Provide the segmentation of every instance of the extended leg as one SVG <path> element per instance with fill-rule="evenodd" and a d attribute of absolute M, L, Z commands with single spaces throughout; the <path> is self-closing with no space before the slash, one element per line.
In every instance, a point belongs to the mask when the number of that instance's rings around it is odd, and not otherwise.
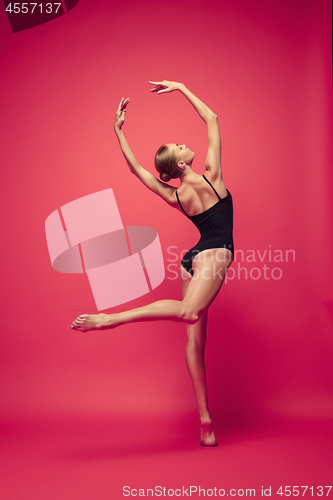
<path fill-rule="evenodd" d="M 143 307 L 130 310 L 115 314 L 81 315 L 73 322 L 72 327 L 77 330 L 84 331 L 95 329 L 111 329 L 127 323 L 146 321 L 167 320 L 188 322 L 193 323 L 197 321 L 199 317 L 195 312 L 191 310 L 189 306 L 182 301 L 172 300 L 162 300 L 147 305 Z"/>
<path fill-rule="evenodd" d="M 218 292 L 222 284 L 224 278 L 224 274 L 230 263 L 227 258 L 223 261 L 214 259 L 214 252 L 212 252 L 212 259 L 206 262 L 198 259 L 198 255 L 194 260 L 194 275 L 188 287 L 186 295 L 182 301 L 170 300 L 164 300 L 155 302 L 143 307 L 122 312 L 117 314 L 81 315 L 73 322 L 72 327 L 77 330 L 84 331 L 95 329 L 103 329 L 114 328 L 123 324 L 134 322 L 145 321 L 167 320 L 180 321 L 192 324 L 196 323 L 200 317 L 214 299 Z M 201 252 L 200 256 L 205 252 Z"/>

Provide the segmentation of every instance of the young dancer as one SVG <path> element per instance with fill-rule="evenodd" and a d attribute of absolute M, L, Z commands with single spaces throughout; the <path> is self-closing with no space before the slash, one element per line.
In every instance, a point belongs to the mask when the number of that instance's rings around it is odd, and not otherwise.
<path fill-rule="evenodd" d="M 183 212 L 189 220 L 195 224 L 201 235 L 199 242 L 186 253 L 181 263 L 182 301 L 172 300 L 161 300 L 142 307 L 115 314 L 80 315 L 72 324 L 72 328 L 83 332 L 95 329 L 112 329 L 127 323 L 144 321 L 165 320 L 180 321 L 187 324 L 188 341 L 186 351 L 187 366 L 192 382 L 199 411 L 201 426 L 200 445 L 205 446 L 217 446 L 207 400 L 207 391 L 205 361 L 204 357 L 207 331 L 208 309 L 221 288 L 226 272 L 233 259 L 234 251 L 232 231 L 233 227 L 233 211 L 232 198 L 223 181 L 221 167 L 221 141 L 217 115 L 181 83 L 164 80 L 160 82 L 149 82 L 155 86 L 150 91 L 159 94 L 180 91 L 192 105 L 206 124 L 208 137 L 208 150 L 205 163 L 205 173 L 202 177 L 191 169 L 195 153 L 185 146 L 174 143 L 163 145 L 157 152 L 155 158 L 155 166 L 160 176 L 161 181 L 141 166 L 132 152 L 122 131 L 129 99 L 122 99 L 116 113 L 114 127 L 120 146 L 131 172 L 149 189 L 159 196 L 171 206 Z M 179 188 L 166 184 L 172 179 L 180 179 Z"/>

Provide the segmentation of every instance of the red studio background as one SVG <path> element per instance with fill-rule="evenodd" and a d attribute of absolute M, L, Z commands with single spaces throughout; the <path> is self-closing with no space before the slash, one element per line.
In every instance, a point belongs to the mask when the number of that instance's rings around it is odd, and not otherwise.
<path fill-rule="evenodd" d="M 193 498 L 224 490 L 226 495 L 246 496 L 246 489 L 254 488 L 257 496 L 282 497 L 289 485 L 293 496 L 319 496 L 321 486 L 333 485 L 332 460 L 333 383 L 332 192 L 331 7 L 330 0 L 233 0 L 123 1 L 81 0 L 68 12 L 50 22 L 13 34 L 4 6 L 0 7 L 1 79 L 2 274 L 1 383 L 1 499 L 118 499 L 161 486 L 169 497 L 178 488 L 189 488 Z M 179 256 L 197 241 L 197 232 L 180 212 L 171 209 L 130 175 L 113 131 L 114 114 L 121 97 L 131 97 L 124 130 L 132 148 L 142 165 L 153 173 L 153 153 L 165 142 L 184 143 L 196 152 L 193 170 L 202 174 L 207 144 L 204 124 L 181 94 L 151 95 L 148 80 L 181 80 L 218 114 L 222 135 L 224 180 L 234 199 L 236 261 L 210 312 L 207 357 L 210 405 L 220 446 L 211 450 L 198 447 L 198 420 L 191 384 L 185 366 L 186 326 L 163 321 L 126 325 L 115 331 L 80 333 L 71 331 L 70 324 L 79 313 L 97 311 L 86 276 L 58 273 L 52 269 L 46 243 L 44 224 L 51 212 L 70 201 L 112 186 L 124 225 L 148 225 L 158 230 L 165 261 L 166 280 L 152 292 L 114 310 L 135 307 L 164 298 L 180 298 Z"/>

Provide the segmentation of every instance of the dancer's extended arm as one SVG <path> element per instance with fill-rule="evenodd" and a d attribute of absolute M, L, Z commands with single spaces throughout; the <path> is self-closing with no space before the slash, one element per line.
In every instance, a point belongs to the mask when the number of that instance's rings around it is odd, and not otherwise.
<path fill-rule="evenodd" d="M 171 92 L 177 90 L 181 92 L 193 106 L 200 116 L 205 122 L 207 126 L 208 140 L 208 150 L 205 165 L 207 171 L 210 171 L 210 179 L 213 181 L 218 178 L 222 178 L 221 165 L 221 142 L 220 133 L 217 115 L 205 104 L 181 83 L 164 80 L 160 82 L 148 82 L 156 86 L 151 91 L 159 94 Z"/>
<path fill-rule="evenodd" d="M 116 113 L 114 128 L 123 154 L 131 172 L 136 175 L 141 182 L 152 191 L 163 198 L 168 203 L 173 205 L 175 201 L 172 196 L 175 188 L 159 180 L 152 174 L 141 166 L 132 151 L 123 133 L 122 128 L 125 119 L 126 107 L 130 101 L 129 98 L 125 99 L 123 98 L 120 103 Z"/>

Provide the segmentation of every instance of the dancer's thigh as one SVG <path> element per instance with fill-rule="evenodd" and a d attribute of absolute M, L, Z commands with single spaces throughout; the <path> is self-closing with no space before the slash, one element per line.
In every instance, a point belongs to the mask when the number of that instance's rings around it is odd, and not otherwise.
<path fill-rule="evenodd" d="M 181 283 L 182 291 L 182 295 L 183 299 L 185 297 L 190 283 L 192 279 L 192 275 L 182 267 L 180 269 Z"/>
<path fill-rule="evenodd" d="M 226 249 L 213 249 L 205 250 L 197 255 L 193 261 L 192 265 L 194 273 L 190 281 L 186 286 L 186 291 L 183 301 L 191 303 L 191 307 L 201 313 L 212 303 L 220 289 L 224 280 L 225 274 L 231 262 L 231 253 Z"/>
<path fill-rule="evenodd" d="M 200 344 L 204 344 L 206 340 L 207 325 L 208 315 L 208 308 L 195 324 L 187 324 L 187 332 L 189 341 L 194 341 Z M 185 297 L 189 286 L 192 279 L 192 275 L 183 268 L 181 268 L 182 290 L 182 294 L 183 298 Z"/>

